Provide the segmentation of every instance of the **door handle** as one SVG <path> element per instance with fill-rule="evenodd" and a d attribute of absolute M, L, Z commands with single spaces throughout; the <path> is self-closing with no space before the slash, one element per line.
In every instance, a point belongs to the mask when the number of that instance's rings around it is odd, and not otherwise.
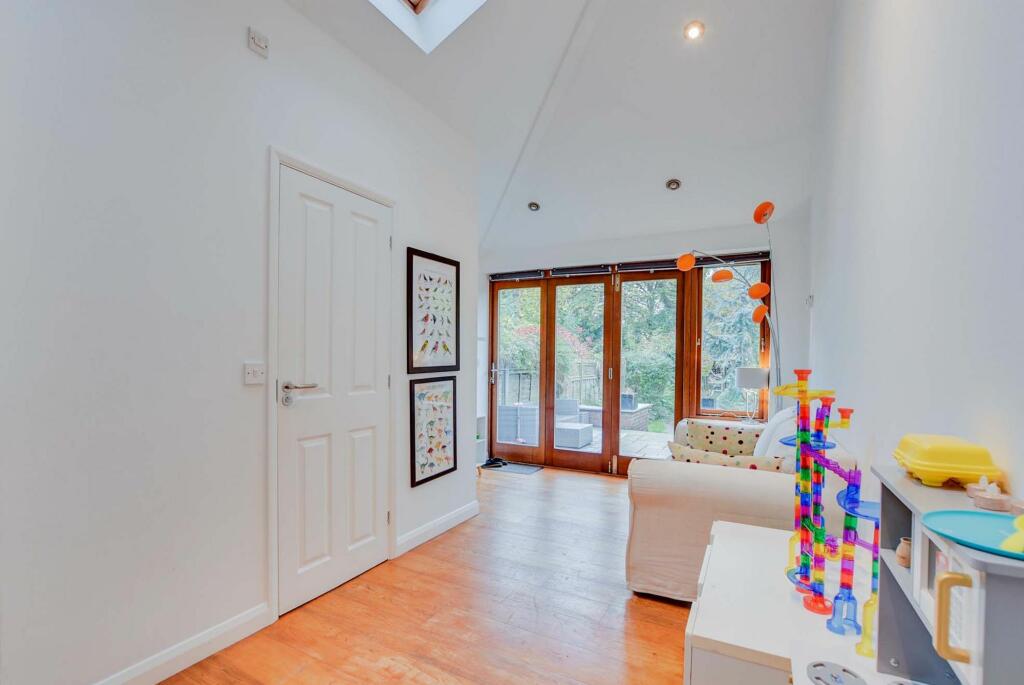
<path fill-rule="evenodd" d="M 314 389 L 319 387 L 317 383 L 301 384 L 296 384 L 287 382 L 282 386 L 283 392 L 290 392 L 294 390 L 303 390 Z"/>
<path fill-rule="evenodd" d="M 490 372 L 490 384 L 496 384 L 498 369 L 497 365 L 492 362 Z"/>

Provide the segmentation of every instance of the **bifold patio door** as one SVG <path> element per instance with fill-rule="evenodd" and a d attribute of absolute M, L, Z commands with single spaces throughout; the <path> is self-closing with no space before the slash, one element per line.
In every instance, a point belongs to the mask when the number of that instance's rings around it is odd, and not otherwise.
<path fill-rule="evenodd" d="M 545 425 L 543 391 L 546 374 L 546 346 L 543 334 L 546 328 L 545 282 L 538 280 L 493 284 L 491 296 L 491 325 L 490 408 L 489 453 L 517 462 L 545 464 L 543 441 Z"/>
<path fill-rule="evenodd" d="M 612 281 L 607 275 L 551 279 L 547 288 L 549 324 L 546 334 L 549 350 L 545 411 L 547 416 L 546 456 L 548 465 L 581 470 L 611 472 L 612 422 L 608 404 L 616 371 L 610 349 Z"/>
<path fill-rule="evenodd" d="M 663 272 L 620 273 L 615 275 L 614 329 L 617 371 L 615 425 L 615 448 L 617 473 L 625 474 L 632 458 L 671 459 L 668 443 L 673 437 L 675 424 L 682 417 L 682 370 L 683 282 L 678 271 Z"/>
<path fill-rule="evenodd" d="M 600 472 L 624 473 L 631 458 L 668 458 L 667 444 L 679 413 L 681 389 L 679 356 L 682 296 L 678 272 L 630 274 L 606 274 L 495 282 L 491 290 L 490 454 L 513 461 Z"/>

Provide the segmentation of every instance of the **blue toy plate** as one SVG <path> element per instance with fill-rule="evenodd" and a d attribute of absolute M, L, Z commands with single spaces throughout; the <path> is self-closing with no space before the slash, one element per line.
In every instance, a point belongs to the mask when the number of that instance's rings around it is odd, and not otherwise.
<path fill-rule="evenodd" d="M 856 504 L 849 502 L 848 489 L 844 489 L 837 494 L 836 500 L 839 506 L 847 513 L 859 518 L 867 520 L 876 523 L 880 522 L 880 503 L 874 501 L 858 500 Z"/>
<path fill-rule="evenodd" d="M 1013 525 L 1014 515 L 977 510 L 942 510 L 926 513 L 921 520 L 926 527 L 942 536 L 969 547 L 1001 556 L 1024 560 L 1024 554 L 1004 551 L 998 547 L 1004 540 L 1016 531 Z"/>
<path fill-rule="evenodd" d="M 811 443 L 811 447 L 815 449 L 823 449 L 828 450 L 836 448 L 836 443 L 831 441 L 827 441 L 814 440 L 812 436 Z M 791 435 L 778 440 L 782 445 L 792 447 L 797 445 L 797 435 Z"/>

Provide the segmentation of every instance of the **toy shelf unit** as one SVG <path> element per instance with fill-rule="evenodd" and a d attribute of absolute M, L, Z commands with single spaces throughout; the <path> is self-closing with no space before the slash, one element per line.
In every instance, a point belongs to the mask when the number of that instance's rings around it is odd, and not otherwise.
<path fill-rule="evenodd" d="M 975 510 L 972 501 L 961 488 L 928 487 L 911 477 L 892 459 L 871 468 L 881 482 L 880 569 L 877 666 L 880 672 L 928 683 L 960 683 L 964 685 L 1005 685 L 1024 683 L 1024 672 L 1020 652 L 1024 636 L 1024 562 L 972 549 L 943 538 L 925 527 L 921 519 L 929 512 L 943 510 Z M 912 539 L 910 569 L 899 565 L 895 551 L 902 537 Z"/>

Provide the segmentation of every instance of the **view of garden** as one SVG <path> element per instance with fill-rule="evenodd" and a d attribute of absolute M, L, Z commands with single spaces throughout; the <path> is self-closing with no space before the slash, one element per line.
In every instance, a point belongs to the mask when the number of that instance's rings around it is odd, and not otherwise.
<path fill-rule="evenodd" d="M 725 283 L 712 283 L 713 269 L 704 269 L 702 306 L 703 310 L 701 351 L 701 408 L 744 412 L 746 406 L 743 391 L 736 387 L 735 376 L 737 367 L 759 366 L 760 327 L 751 320 L 752 309 L 745 285 L 738 278 Z M 753 284 L 761 279 L 760 264 L 733 267 Z"/>
<path fill-rule="evenodd" d="M 621 391 L 625 398 L 624 407 L 651 404 L 645 427 L 637 429 L 657 433 L 671 433 L 674 426 L 675 401 L 677 284 L 675 280 L 655 280 L 627 281 L 621 284 L 622 315 L 621 368 L 622 378 Z"/>

